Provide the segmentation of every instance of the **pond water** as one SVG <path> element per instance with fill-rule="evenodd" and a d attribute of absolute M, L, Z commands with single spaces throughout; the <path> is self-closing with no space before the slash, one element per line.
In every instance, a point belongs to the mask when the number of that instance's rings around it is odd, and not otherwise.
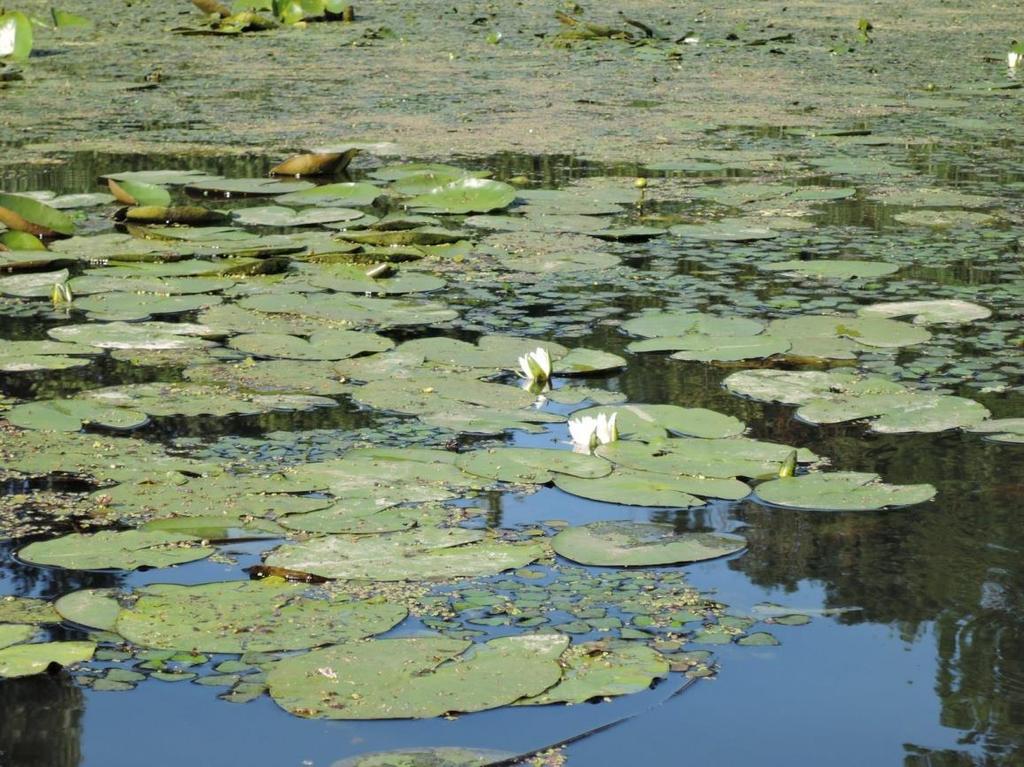
<path fill-rule="evenodd" d="M 664 523 L 676 532 L 709 531 L 744 535 L 744 550 L 709 561 L 644 570 L 677 575 L 721 607 L 701 615 L 711 628 L 739 615 L 742 627 L 724 639 L 695 622 L 647 637 L 665 652 L 712 651 L 713 656 L 629 696 L 570 706 L 507 707 L 450 717 L 387 721 L 331 721 L 290 715 L 263 692 L 246 703 L 221 700 L 227 688 L 205 683 L 231 654 L 209 653 L 191 663 L 136 651 L 115 635 L 70 622 L 43 624 L 44 635 L 55 641 L 98 639 L 101 653 L 75 670 L 0 680 L 0 763 L 12 767 L 212 764 L 323 765 L 366 752 L 429 746 L 463 746 L 527 754 L 561 742 L 569 766 L 644 763 L 919 765 L 1020 764 L 1024 757 L 1023 531 L 1016 518 L 1024 492 L 1022 446 L 971 430 L 983 419 L 879 434 L 865 413 L 822 423 L 797 418 L 784 397 L 743 398 L 722 383 L 742 370 L 824 371 L 838 364 L 906 387 L 974 400 L 996 419 L 1023 415 L 1021 213 L 1024 208 L 1024 174 L 1004 158 L 1020 141 L 922 145 L 893 138 L 861 152 L 857 135 L 910 135 L 915 124 L 866 125 L 826 140 L 796 131 L 721 128 L 695 158 L 681 158 L 677 168 L 590 163 L 565 156 L 449 158 L 449 163 L 528 189 L 576 190 L 583 204 L 611 204 L 614 214 L 585 214 L 611 228 L 694 226 L 726 219 L 727 235 L 707 230 L 597 240 L 603 227 L 559 219 L 535 197 L 522 238 L 491 223 L 436 213 L 439 227 L 464 229 L 471 244 L 454 258 L 438 253 L 397 267 L 441 276 L 446 285 L 409 300 L 437 302 L 454 313 L 431 322 L 358 321 L 399 344 L 439 335 L 474 342 L 484 335 L 507 334 L 620 355 L 625 361 L 580 378 L 558 375 L 541 411 L 552 419 L 508 426 L 462 428 L 450 411 L 443 418 L 360 399 L 360 391 L 309 389 L 321 362 L 303 363 L 290 391 L 333 397 L 338 406 L 256 414 L 161 412 L 126 435 L 163 453 L 256 473 L 334 460 L 352 448 L 418 446 L 470 452 L 500 446 L 568 449 L 569 433 L 562 416 L 592 404 L 640 403 L 709 409 L 741 420 L 750 438 L 807 449 L 829 460 L 810 471 L 871 472 L 892 485 L 932 484 L 935 499 L 901 508 L 849 511 L 785 508 L 755 499 L 703 498 L 687 508 L 602 502 L 546 484 L 500 485 L 461 493 L 462 527 L 498 531 L 510 541 L 526 541 L 604 519 Z M 19 457 L 6 471 L 0 550 L 0 594 L 54 600 L 76 590 L 242 581 L 282 539 L 235 530 L 208 559 L 139 571 L 64 568 L 31 562 L 17 553 L 28 543 L 110 526 L 92 491 L 108 492 L 113 483 L 24 470 Z M 673 360 L 669 351 L 637 352 L 626 321 L 660 309 L 760 321 L 821 314 L 847 316 L 870 304 L 923 299 L 972 302 L 992 309 L 992 316 L 958 324 L 930 323 L 924 342 L 864 347 L 823 361 L 772 353 L 733 360 Z M 25 401 L 80 397 L 102 387 L 191 380 L 182 372 L 213 351 L 197 345 L 194 359 L 104 357 L 68 370 L 0 373 L 0 408 L 35 434 Z M 77 153 L 49 166 L 4 168 L 0 185 L 7 192 L 95 193 L 100 174 L 179 167 L 230 178 L 263 178 L 274 159 Z M 37 297 L 0 299 L 0 335 L 7 340 L 44 340 L 51 328 L 119 319 L 109 308 L 51 307 L 48 291 Z M 624 572 L 545 558 L 537 565 L 437 590 L 490 590 Z M 576 642 L 618 637 L 616 589 L 631 589 L 628 580 L 596 591 L 612 606 L 574 616 L 544 602 L 542 613 Z M 836 278 L 762 267 L 791 260 L 803 263 L 869 261 L 895 265 L 892 273 Z M 274 277 L 251 276 L 220 290 L 233 303 L 281 290 Z M 77 240 L 111 231 L 109 204 L 76 210 Z M 516 632 L 506 622 L 460 623 L 456 617 L 441 629 L 479 640 Z M 362 155 L 343 180 L 382 183 L 389 160 Z M 537 267 L 521 252 L 560 252 L 563 248 L 596 260 Z M 386 637 L 418 635 L 435 628 L 427 614 L 400 623 Z M 238 211 L 270 201 L 192 197 L 191 202 Z M 764 631 L 779 643 L 746 647 L 729 639 Z M 159 316 L 173 322 L 204 322 L 209 308 Z M 908 218 L 906 214 L 974 213 L 953 222 Z M 266 236 L 293 236 L 294 228 L 246 226 Z M 117 431 L 87 424 L 89 438 L 109 441 Z M 292 255 L 292 272 L 307 277 L 318 269 Z M 73 278 L 95 267 L 77 256 L 68 267 Z M 575 386 L 589 387 L 574 401 L 555 396 Z M 246 353 L 227 352 L 206 364 L 243 360 Z M 174 683 L 150 676 L 154 669 L 182 676 Z M 294 292 L 323 292 L 291 277 Z M 72 435 L 47 431 L 56 449 Z M 11 426 L 3 433 L 8 450 L 20 431 Z M 110 675 L 111 669 L 133 670 L 150 678 Z M 648 178 L 641 206 L 634 178 Z M 381 204 L 351 206 L 383 216 Z M 488 379 L 516 384 L 509 372 Z"/>

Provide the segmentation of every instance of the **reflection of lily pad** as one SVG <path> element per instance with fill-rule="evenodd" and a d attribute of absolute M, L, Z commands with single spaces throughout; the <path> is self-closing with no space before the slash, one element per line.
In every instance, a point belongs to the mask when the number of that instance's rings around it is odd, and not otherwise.
<path fill-rule="evenodd" d="M 138 600 L 119 614 L 116 631 L 134 644 L 155 648 L 224 653 L 294 650 L 358 639 L 387 631 L 405 618 L 408 611 L 399 604 L 384 602 L 363 602 L 296 584 L 268 580 L 214 583 L 191 586 L 160 584 L 144 587 Z"/>
<path fill-rule="evenodd" d="M 930 500 L 936 493 L 935 487 L 927 484 L 909 485 L 891 485 L 882 483 L 877 475 L 869 473 L 847 472 L 816 473 L 773 480 L 757 486 L 755 496 L 766 503 L 789 508 L 839 511 L 872 510 L 913 505 Z"/>
<path fill-rule="evenodd" d="M 499 638 L 477 646 L 467 641 L 437 637 L 424 637 L 375 640 L 367 643 L 337 645 L 286 659 L 271 665 L 267 679 L 271 696 L 283 709 L 304 717 L 343 719 L 431 718 L 450 712 L 470 712 L 495 708 L 542 692 L 558 682 L 562 673 L 558 661 L 569 640 L 556 634 L 534 634 Z"/>
<path fill-rule="evenodd" d="M 120 532 L 105 531 L 94 534 L 71 534 L 58 538 L 32 543 L 19 551 L 19 557 L 28 562 L 77 570 L 104 569 L 132 570 L 142 567 L 166 567 L 205 558 L 213 553 L 213 549 L 201 546 L 200 538 L 170 533 L 129 530 Z"/>
<path fill-rule="evenodd" d="M 552 541 L 552 546 L 559 555 L 582 564 L 596 566 L 654 566 L 707 560 L 734 553 L 746 547 L 746 540 L 740 536 L 721 533 L 677 533 L 672 525 L 623 521 L 594 522 L 567 528 L 556 535 Z"/>

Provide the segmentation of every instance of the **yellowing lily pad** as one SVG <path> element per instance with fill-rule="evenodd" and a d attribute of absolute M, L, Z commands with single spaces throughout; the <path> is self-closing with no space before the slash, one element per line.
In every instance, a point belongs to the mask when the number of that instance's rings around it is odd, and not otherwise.
<path fill-rule="evenodd" d="M 28 676 L 44 672 L 54 664 L 58 666 L 68 666 L 91 659 L 96 648 L 96 643 L 85 641 L 68 641 L 17 645 L 0 650 L 0 678 L 10 678 Z"/>

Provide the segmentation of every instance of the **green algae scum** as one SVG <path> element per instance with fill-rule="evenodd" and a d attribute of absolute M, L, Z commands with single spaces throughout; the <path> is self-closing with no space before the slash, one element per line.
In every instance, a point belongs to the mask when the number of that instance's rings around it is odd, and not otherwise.
<path fill-rule="evenodd" d="M 1024 762 L 1024 570 L 1018 510 L 1024 491 L 1024 76 L 1020 9 L 1011 4 L 917 2 L 906 7 L 728 2 L 702 8 L 637 0 L 620 5 L 381 2 L 363 7 L 333 0 L 69 3 L 59 8 L 27 0 L 0 11 L 0 756 L 3 767 L 95 767 L 245 764 L 254 767 L 598 767 L 627 764 L 1014 766 Z"/>

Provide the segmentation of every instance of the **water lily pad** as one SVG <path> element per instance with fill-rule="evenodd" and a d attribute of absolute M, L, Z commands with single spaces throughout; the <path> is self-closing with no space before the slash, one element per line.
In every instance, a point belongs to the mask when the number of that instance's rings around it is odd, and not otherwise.
<path fill-rule="evenodd" d="M 443 323 L 457 317 L 457 313 L 440 303 L 326 294 L 307 295 L 291 293 L 250 296 L 239 302 L 239 307 L 269 313 L 283 313 L 362 325 L 377 325 L 383 327 Z"/>
<path fill-rule="evenodd" d="M 828 279 L 846 280 L 857 278 L 875 278 L 893 274 L 899 270 L 899 265 L 891 263 L 855 260 L 838 260 L 816 259 L 814 260 L 792 260 L 777 262 L 766 262 L 758 263 L 759 268 L 769 271 L 791 272 L 806 276 Z"/>
<path fill-rule="evenodd" d="M 694 333 L 716 336 L 754 336 L 762 332 L 765 326 L 756 320 L 736 317 L 723 317 L 697 312 L 686 312 L 655 310 L 648 310 L 638 316 L 623 323 L 621 327 L 624 332 L 649 338 L 683 336 Z"/>
<path fill-rule="evenodd" d="M 101 353 L 95 348 L 78 344 L 49 341 L 12 341 L 0 339 L 0 372 L 17 372 L 64 369 L 83 366 L 89 364 L 94 356 Z"/>
<path fill-rule="evenodd" d="M 455 463 L 459 468 L 471 474 L 496 480 L 521 484 L 542 484 L 552 481 L 555 474 L 564 474 L 584 478 L 602 477 L 612 472 L 612 464 L 602 459 L 569 451 L 538 448 L 493 448 L 488 450 L 474 451 L 460 455 Z"/>
<path fill-rule="evenodd" d="M 598 447 L 597 453 L 619 466 L 662 474 L 710 478 L 757 477 L 776 475 L 793 450 L 791 446 L 735 437 L 723 439 L 672 438 L 653 441 L 649 444 L 629 441 L 620 441 Z M 817 455 L 801 448 L 797 453 L 799 463 L 808 463 L 817 460 Z"/>
<path fill-rule="evenodd" d="M 408 531 L 372 536 L 351 536 L 333 535 L 275 549 L 266 559 L 266 565 L 317 575 L 325 578 L 387 581 L 416 580 L 491 575 L 507 570 L 523 567 L 545 554 L 544 546 L 536 543 L 517 544 L 488 540 L 482 531 L 473 531 L 460 528 L 415 528 Z"/>
<path fill-rule="evenodd" d="M 912 226 L 935 228 L 940 229 L 983 226 L 994 223 L 997 219 L 993 215 L 971 211 L 950 209 L 942 210 L 916 210 L 895 214 L 894 219 L 900 223 Z"/>
<path fill-rule="evenodd" d="M 739 500 L 749 494 L 749 488 L 743 483 L 731 478 L 714 478 L 680 475 L 673 475 L 618 466 L 610 475 L 595 479 L 583 479 L 561 474 L 554 477 L 555 486 L 570 494 L 603 502 L 638 506 L 686 508 L 705 504 L 696 496 Z"/>
<path fill-rule="evenodd" d="M 740 219 L 735 221 L 717 221 L 700 224 L 678 225 L 670 227 L 669 232 L 673 235 L 689 239 L 735 242 L 745 242 L 777 238 L 780 233 L 767 227 L 754 225 L 751 221 Z"/>
<path fill-rule="evenodd" d="M 387 631 L 402 621 L 408 613 L 403 605 L 386 602 L 360 601 L 303 585 L 269 579 L 261 581 L 225 582 L 190 586 L 163 584 L 145 586 L 136 602 L 119 613 L 116 631 L 137 646 L 216 653 L 231 653 L 294 650 L 360 639 Z"/>
<path fill-rule="evenodd" d="M 249 225 L 279 227 L 292 227 L 309 226 L 344 221 L 352 221 L 363 216 L 363 212 L 349 208 L 329 207 L 315 207 L 299 210 L 282 206 L 258 206 L 244 208 L 234 211 L 234 217 L 238 222 Z"/>
<path fill-rule="evenodd" d="M 1024 443 L 1024 418 L 1005 418 L 988 420 L 969 428 L 972 432 L 984 434 L 986 439 L 996 442 L 1018 444 Z"/>
<path fill-rule="evenodd" d="M 38 633 L 38 629 L 32 625 L 14 624 L 0 624 L 0 651 L 13 645 L 20 644 L 31 639 Z"/>
<path fill-rule="evenodd" d="M 932 336 L 925 328 L 885 318 L 871 317 L 846 317 L 827 315 L 806 315 L 771 321 L 767 327 L 767 334 L 788 339 L 791 345 L 788 353 L 795 356 L 842 358 L 847 351 L 862 352 L 866 349 L 887 348 L 897 348 L 919 344 L 929 340 Z"/>
<path fill-rule="evenodd" d="M 37 624 L 56 623 L 60 621 L 60 617 L 55 611 L 52 605 L 47 600 L 9 595 L 0 598 L 0 624 Z"/>
<path fill-rule="evenodd" d="M 450 712 L 475 712 L 507 705 L 520 698 L 539 694 L 557 683 L 563 674 L 557 660 L 568 644 L 568 638 L 555 634 L 529 634 L 495 639 L 479 646 L 467 641 L 437 637 L 398 638 L 329 647 L 280 661 L 271 667 L 267 679 L 271 696 L 280 707 L 299 716 L 336 719 L 432 718 Z"/>
<path fill-rule="evenodd" d="M 445 280 L 430 274 L 402 269 L 376 277 L 369 277 L 367 267 L 345 264 L 334 264 L 318 268 L 309 278 L 310 285 L 340 292 L 390 294 L 404 294 L 433 291 L 443 288 L 446 284 Z"/>
<path fill-rule="evenodd" d="M 605 647 L 598 643 L 574 645 L 562 656 L 563 675 L 560 682 L 540 695 L 519 700 L 516 705 L 543 705 L 557 703 L 576 704 L 599 698 L 605 698 L 635 693 L 648 689 L 658 679 L 666 677 L 669 671 L 669 663 L 663 656 L 652 648 L 636 644 Z"/>
<path fill-rule="evenodd" d="M 435 174 L 439 176 L 452 176 L 456 178 L 465 178 L 474 177 L 483 178 L 489 176 L 489 172 L 470 171 L 456 166 L 438 163 L 401 163 L 381 167 L 370 171 L 368 175 L 373 178 L 385 181 L 394 181 L 422 174 Z"/>
<path fill-rule="evenodd" d="M 130 205 L 153 206 L 170 206 L 172 200 L 169 193 L 163 186 L 127 179 L 119 181 L 112 178 L 108 180 L 108 185 L 115 198 L 119 201 Z"/>
<path fill-rule="evenodd" d="M 68 280 L 69 272 L 64 269 L 52 272 L 17 274 L 12 276 L 0 278 L 0 295 L 29 298 L 50 297 L 55 285 L 62 285 Z"/>
<path fill-rule="evenodd" d="M 712 362 L 730 362 L 751 359 L 762 359 L 782 354 L 790 350 L 792 343 L 787 339 L 765 333 L 754 336 L 726 336 L 692 333 L 687 335 L 660 337 L 633 342 L 627 347 L 629 351 L 639 353 L 657 351 L 674 351 L 670 358 L 682 360 Z"/>
<path fill-rule="evenodd" d="M 93 534 L 70 534 L 59 538 L 32 543 L 19 551 L 19 557 L 27 562 L 76 570 L 107 569 L 133 570 L 142 567 L 166 567 L 202 559 L 213 554 L 213 549 L 201 545 L 200 539 L 184 535 L 162 532 L 127 531 L 105 531 Z"/>
<path fill-rule="evenodd" d="M 818 424 L 843 422 L 873 417 L 870 427 L 872 431 L 882 433 L 937 432 L 955 428 L 968 428 L 978 425 L 991 415 L 986 408 L 973 400 L 954 396 L 908 390 L 902 393 L 833 395 L 827 398 L 811 400 L 801 405 L 796 414 L 800 420 Z"/>
<path fill-rule="evenodd" d="M 243 334 L 236 336 L 229 341 L 231 347 L 255 356 L 301 360 L 339 360 L 365 353 L 386 351 L 395 345 L 391 340 L 373 333 L 341 330 L 323 330 L 312 334 L 307 340 L 291 335 L 264 333 Z"/>
<path fill-rule="evenodd" d="M 182 375 L 186 380 L 196 383 L 217 384 L 237 393 L 301 393 L 330 397 L 350 391 L 351 386 L 341 381 L 331 362 L 318 362 L 304 361 L 302 365 L 297 365 L 291 360 L 270 360 L 258 362 L 249 357 L 241 361 L 218 364 L 212 361 L 196 361 L 194 352 L 189 352 L 189 359 L 183 360 L 181 364 L 201 362 L 183 370 Z"/>
<path fill-rule="evenodd" d="M 930 300 L 887 302 L 874 304 L 859 309 L 858 314 L 862 316 L 889 318 L 912 317 L 914 324 L 922 325 L 941 324 L 963 324 L 990 317 L 992 312 L 986 307 L 966 301 L 955 299 L 946 299 L 942 300 Z"/>
<path fill-rule="evenodd" d="M 409 207 L 426 212 L 454 214 L 477 213 L 487 213 L 508 207 L 516 198 L 517 193 L 515 188 L 507 184 L 493 180 L 468 177 L 437 187 L 426 193 L 412 198 L 406 203 Z"/>
<path fill-rule="evenodd" d="M 338 402 L 329 398 L 311 395 L 287 394 L 261 394 L 243 395 L 226 392 L 222 388 L 185 383 L 170 384 L 150 383 L 146 384 L 133 384 L 90 390 L 79 395 L 80 399 L 112 407 L 136 409 L 152 416 L 170 416 L 174 415 L 191 416 L 222 416 L 238 414 L 257 414 L 278 411 L 297 411 L 336 406 Z"/>
<path fill-rule="evenodd" d="M 119 592 L 115 589 L 85 589 L 65 594 L 55 602 L 54 607 L 63 619 L 80 625 L 105 631 L 116 632 L 116 622 L 121 609 L 117 597 Z"/>
<path fill-rule="evenodd" d="M 164 295 L 186 295 L 218 292 L 230 288 L 237 281 L 227 277 L 194 276 L 164 277 L 145 275 L 134 276 L 131 270 L 105 268 L 101 270 L 92 270 L 71 280 L 69 285 L 75 296 L 99 293 L 150 293 Z"/>
<path fill-rule="evenodd" d="M 557 375 L 587 375 L 606 372 L 626 367 L 627 361 L 621 356 L 603 351 L 579 347 L 570 350 L 566 355 L 553 360 L 553 372 Z"/>
<path fill-rule="evenodd" d="M 892 507 L 910 506 L 928 501 L 936 495 L 936 489 L 930 484 L 906 485 L 892 485 L 883 483 L 878 475 L 869 473 L 849 472 L 816 473 L 774 480 L 758 485 L 755 492 L 758 499 L 766 503 L 788 508 L 843 511 L 876 510 Z"/>
<path fill-rule="evenodd" d="M 205 294 L 181 295 L 160 295 L 149 293 L 119 293 L 111 292 L 95 294 L 76 299 L 74 303 L 75 308 L 88 314 L 90 319 L 109 321 L 119 321 L 142 320 L 154 316 L 181 314 L 220 304 L 223 300 L 220 296 Z"/>
<path fill-rule="evenodd" d="M 572 414 L 572 418 L 593 417 L 603 414 L 607 417 L 617 413 L 617 427 L 621 438 L 647 441 L 664 437 L 667 433 L 706 438 L 719 438 L 737 436 L 743 433 L 745 425 L 736 418 L 703 408 L 685 408 L 673 405 L 630 404 L 616 406 L 599 406 L 576 411 Z"/>
<path fill-rule="evenodd" d="M 535 339 L 496 335 L 486 335 L 479 338 L 475 344 L 448 337 L 437 336 L 413 340 L 400 345 L 400 353 L 419 355 L 426 361 L 456 368 L 477 368 L 495 370 L 518 370 L 518 358 L 534 350 L 539 346 L 544 348 L 552 359 L 556 360 L 568 354 L 569 349 L 557 343 L 539 342 Z"/>
<path fill-rule="evenodd" d="M 186 183 L 187 190 L 204 194 L 213 194 L 226 197 L 241 196 L 281 195 L 310 189 L 315 186 L 311 182 L 294 180 L 284 180 L 265 178 L 241 178 L 231 179 L 221 178 Z"/>
<path fill-rule="evenodd" d="M 383 192 L 380 188 L 371 184 L 359 182 L 360 183 L 337 183 L 324 185 L 285 194 L 275 198 L 275 202 L 284 205 L 308 205 L 330 207 L 364 206 L 372 204 Z"/>
<path fill-rule="evenodd" d="M 113 322 L 61 326 L 49 329 L 48 335 L 60 341 L 75 343 L 102 349 L 169 349 L 204 348 L 214 345 L 203 338 L 215 333 L 210 327 L 188 323 L 145 322 L 137 323 Z"/>
<path fill-rule="evenodd" d="M 0 650 L 0 678 L 10 678 L 27 676 L 44 672 L 53 664 L 60 666 L 68 666 L 88 660 L 92 657 L 96 647 L 96 643 L 85 641 L 68 641 L 17 645 Z"/>
<path fill-rule="evenodd" d="M 559 555 L 584 565 L 628 567 L 664 565 L 707 560 L 735 553 L 746 547 L 746 540 L 742 536 L 720 533 L 677 533 L 672 525 L 623 521 L 608 521 L 570 527 L 558 533 L 552 541 L 552 546 Z"/>
<path fill-rule="evenodd" d="M 78 431 L 88 425 L 93 425 L 116 430 L 130 430 L 145 425 L 149 420 L 147 415 L 141 411 L 120 407 L 110 407 L 87 401 L 68 399 L 61 400 L 42 400 L 24 403 L 13 407 L 5 416 L 11 423 L 22 428 L 49 431 Z"/>

